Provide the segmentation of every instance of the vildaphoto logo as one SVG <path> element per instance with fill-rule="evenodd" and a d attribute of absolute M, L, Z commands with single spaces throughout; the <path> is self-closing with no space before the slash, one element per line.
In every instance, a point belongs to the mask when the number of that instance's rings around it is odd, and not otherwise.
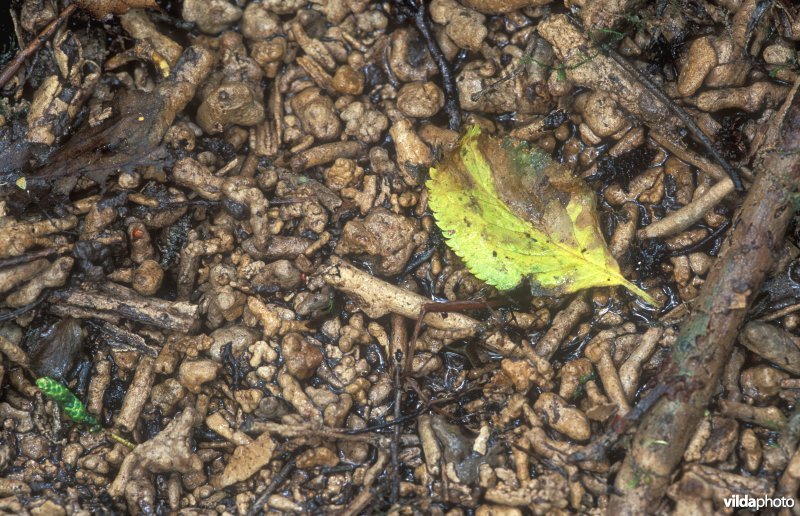
<path fill-rule="evenodd" d="M 761 497 L 752 497 L 746 494 L 741 496 L 737 494 L 730 497 L 724 498 L 724 503 L 726 508 L 752 508 L 756 509 L 773 508 L 793 508 L 795 504 L 795 500 L 790 497 L 776 497 L 774 498 L 765 496 Z"/>

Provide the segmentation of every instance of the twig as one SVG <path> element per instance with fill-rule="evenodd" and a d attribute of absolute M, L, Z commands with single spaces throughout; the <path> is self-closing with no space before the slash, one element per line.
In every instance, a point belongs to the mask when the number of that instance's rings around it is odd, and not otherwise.
<path fill-rule="evenodd" d="M 775 320 L 790 314 L 800 311 L 800 303 L 796 303 L 772 312 L 758 319 L 760 321 L 766 322 Z"/>
<path fill-rule="evenodd" d="M 616 514 L 640 514 L 657 505 L 665 493 L 674 469 L 682 459 L 685 448 L 715 391 L 717 384 L 739 333 L 739 329 L 771 266 L 794 212 L 793 196 L 800 178 L 800 155 L 790 152 L 800 146 L 800 97 L 786 99 L 791 106 L 786 117 L 775 149 L 764 154 L 758 165 L 759 170 L 723 251 L 710 272 L 689 318 L 684 322 L 672 353 L 672 364 L 664 372 L 663 381 L 680 376 L 699 381 L 700 385 L 688 392 L 685 400 L 660 399 L 643 419 L 615 482 L 618 494 L 609 500 L 609 512 Z"/>
<path fill-rule="evenodd" d="M 401 384 L 402 369 L 404 361 L 400 350 L 407 347 L 407 338 L 405 325 L 405 321 L 400 315 L 392 314 L 392 340 L 393 344 L 390 359 L 394 365 L 393 386 L 395 391 L 394 404 L 394 421 L 400 420 L 401 412 L 402 395 Z M 400 490 L 399 461 L 399 453 L 400 425 L 396 425 L 393 429 L 392 440 L 390 448 L 391 460 L 391 477 L 390 505 L 393 506 L 398 502 Z"/>
<path fill-rule="evenodd" d="M 651 224 L 638 232 L 638 238 L 642 240 L 648 238 L 655 238 L 669 236 L 684 230 L 702 218 L 706 213 L 720 202 L 734 190 L 733 182 L 726 178 L 712 186 L 707 192 L 682 208 Z"/>
<path fill-rule="evenodd" d="M 568 462 L 597 461 L 607 460 L 606 454 L 610 449 L 622 436 L 631 427 L 664 395 L 674 391 L 676 384 L 671 385 L 664 383 L 657 385 L 630 410 L 623 416 L 617 415 L 609 426 L 608 430 L 599 438 L 579 451 L 572 453 L 568 458 Z"/>
<path fill-rule="evenodd" d="M 702 130 L 686 112 L 671 99 L 648 77 L 632 65 L 622 56 L 612 48 L 607 48 L 608 55 L 622 68 L 634 77 L 639 80 L 642 85 L 663 103 L 683 122 L 686 127 L 714 159 L 724 170 L 733 183 L 737 192 L 744 192 L 744 186 L 737 170 L 729 164 Z"/>
<path fill-rule="evenodd" d="M 727 178 L 725 171 L 718 165 L 704 157 L 692 151 L 673 142 L 671 138 L 657 130 L 651 128 L 649 135 L 652 140 L 682 161 L 691 165 L 704 172 L 717 181 L 721 181 Z M 747 178 L 749 174 L 744 174 Z"/>
<path fill-rule="evenodd" d="M 17 265 L 28 263 L 41 258 L 45 258 L 53 256 L 61 256 L 72 251 L 74 244 L 68 244 L 66 245 L 58 246 L 7 258 L 0 260 L 0 269 Z"/>
<path fill-rule="evenodd" d="M 108 338 L 104 341 L 111 347 L 127 350 L 134 350 L 154 358 L 158 356 L 159 349 L 148 344 L 142 336 L 128 331 L 118 326 L 102 320 L 97 322 L 90 320 L 90 324 L 96 328 Z"/>
<path fill-rule="evenodd" d="M 364 476 L 361 492 L 339 516 L 356 516 L 362 512 L 376 496 L 376 491 L 380 492 L 386 488 L 385 484 L 379 486 L 377 489 L 373 490 L 372 486 L 384 470 L 387 460 L 387 455 L 383 450 L 377 452 L 377 457 L 374 464 L 367 470 Z"/>
<path fill-rule="evenodd" d="M 278 423 L 256 421 L 254 420 L 245 427 L 247 432 L 258 433 L 270 432 L 272 434 L 276 434 L 286 438 L 297 437 L 319 437 L 331 440 L 355 442 L 369 442 L 374 441 L 380 436 L 374 435 L 356 435 L 358 434 L 371 433 L 376 427 L 372 427 L 364 429 L 350 430 L 339 429 L 321 426 L 305 425 L 289 425 Z"/>
<path fill-rule="evenodd" d="M 182 332 L 192 331 L 199 323 L 197 318 L 199 306 L 184 302 L 171 302 L 156 298 L 141 296 L 134 291 L 125 287 L 111 283 L 101 284 L 101 290 L 90 290 L 72 289 L 52 294 L 52 301 L 63 304 L 56 306 L 70 305 L 85 310 L 93 317 L 103 320 L 113 319 L 119 317 L 170 330 Z"/>
<path fill-rule="evenodd" d="M 26 59 L 36 53 L 41 46 L 53 35 L 61 23 L 63 23 L 77 8 L 77 4 L 69 4 L 60 14 L 43 29 L 37 37 L 33 40 L 22 50 L 17 55 L 6 67 L 0 75 L 0 89 L 2 89 L 5 85 L 16 73 Z"/>
<path fill-rule="evenodd" d="M 273 478 L 265 490 L 253 504 L 247 513 L 247 516 L 255 516 L 261 508 L 266 502 L 268 498 L 289 475 L 296 466 L 296 459 L 299 454 L 299 450 L 281 469 Z"/>
<path fill-rule="evenodd" d="M 459 131 L 461 123 L 461 115 L 458 104 L 458 94 L 452 72 L 448 63 L 432 34 L 430 23 L 425 7 L 424 0 L 402 0 L 401 11 L 412 15 L 416 27 L 420 32 L 433 59 L 442 76 L 442 80 L 446 99 L 444 108 L 448 116 L 448 126 L 450 130 Z"/>
<path fill-rule="evenodd" d="M 18 308 L 8 311 L 0 313 L 0 322 L 3 322 L 15 319 L 26 313 L 40 304 L 50 295 L 46 292 L 41 295 L 33 302 Z"/>
<path fill-rule="evenodd" d="M 361 491 L 345 509 L 341 512 L 339 516 L 356 516 L 362 512 L 375 498 L 375 493 L 371 488 L 364 486 Z"/>

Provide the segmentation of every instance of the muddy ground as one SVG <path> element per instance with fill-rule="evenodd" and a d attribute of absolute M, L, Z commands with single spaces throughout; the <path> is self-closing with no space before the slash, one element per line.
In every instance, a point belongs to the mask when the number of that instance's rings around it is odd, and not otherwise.
<path fill-rule="evenodd" d="M 549 0 L 311 0 L 75 0 L 14 0 L 6 13 L 0 85 L 0 511 L 10 514 L 493 514 L 640 513 L 677 514 L 730 512 L 724 501 L 738 495 L 796 502 L 800 485 L 800 253 L 796 221 L 800 103 L 797 99 L 800 11 L 788 0 L 553 1 Z M 473 276 L 450 248 L 429 207 L 428 169 L 457 147 L 461 133 L 476 124 L 484 134 L 526 140 L 585 181 L 597 202 L 599 228 L 623 276 L 656 300 L 651 305 L 622 287 L 593 288 L 560 296 L 532 296 L 529 283 L 501 292 Z M 451 312 L 419 316 L 423 304 L 446 301 Z"/>

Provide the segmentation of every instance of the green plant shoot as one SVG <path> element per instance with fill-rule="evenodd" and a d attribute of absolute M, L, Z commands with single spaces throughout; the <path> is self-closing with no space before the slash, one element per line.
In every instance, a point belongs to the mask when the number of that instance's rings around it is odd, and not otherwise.
<path fill-rule="evenodd" d="M 83 423 L 89 426 L 90 431 L 94 433 L 101 430 L 101 426 L 95 417 L 88 412 L 84 404 L 66 387 L 52 378 L 46 377 L 41 377 L 36 380 L 37 387 L 49 398 L 55 401 L 74 422 L 79 423 Z"/>

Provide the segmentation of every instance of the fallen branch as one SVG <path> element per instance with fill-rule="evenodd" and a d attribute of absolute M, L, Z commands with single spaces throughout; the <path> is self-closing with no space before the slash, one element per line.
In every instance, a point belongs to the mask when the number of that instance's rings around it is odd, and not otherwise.
<path fill-rule="evenodd" d="M 800 100 L 796 97 L 786 100 L 792 104 L 785 119 L 775 150 L 767 150 L 758 164 L 756 179 L 750 190 L 724 249 L 710 272 L 690 317 L 685 321 L 673 350 L 672 362 L 662 378 L 662 384 L 681 376 L 698 381 L 698 388 L 687 391 L 685 400 L 661 398 L 643 419 L 615 483 L 617 494 L 610 498 L 609 512 L 615 514 L 641 514 L 656 506 L 665 493 L 674 469 L 681 460 L 687 444 L 713 395 L 747 312 L 760 288 L 783 241 L 783 236 L 794 213 L 793 196 L 800 178 L 800 164 L 796 150 L 800 142 Z"/>
<path fill-rule="evenodd" d="M 62 305 L 70 305 L 83 309 L 86 317 L 94 317 L 108 321 L 110 316 L 112 321 L 119 317 L 162 328 L 185 333 L 193 330 L 199 325 L 198 314 L 198 306 L 184 302 L 171 302 L 155 298 L 141 296 L 132 290 L 112 283 L 107 283 L 101 286 L 101 290 L 80 290 L 76 289 L 54 293 L 49 300 L 53 303 L 58 303 Z"/>

